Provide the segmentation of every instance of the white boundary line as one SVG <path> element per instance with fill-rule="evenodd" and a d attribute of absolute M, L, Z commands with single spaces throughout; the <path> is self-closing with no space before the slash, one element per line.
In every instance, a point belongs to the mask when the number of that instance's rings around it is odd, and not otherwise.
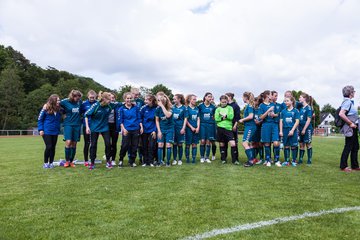
<path fill-rule="evenodd" d="M 317 212 L 306 212 L 300 215 L 296 215 L 287 217 L 276 218 L 272 220 L 267 221 L 263 221 L 245 224 L 232 227 L 228 228 L 219 229 L 215 229 L 211 231 L 196 235 L 184 238 L 184 240 L 196 240 L 214 237 L 218 235 L 227 234 L 237 232 L 254 229 L 268 226 L 287 222 L 291 221 L 295 221 L 300 219 L 317 217 L 320 216 L 330 214 L 335 214 L 347 212 L 352 211 L 360 211 L 360 206 L 356 206 L 354 207 L 337 208 L 329 210 L 324 210 Z"/>

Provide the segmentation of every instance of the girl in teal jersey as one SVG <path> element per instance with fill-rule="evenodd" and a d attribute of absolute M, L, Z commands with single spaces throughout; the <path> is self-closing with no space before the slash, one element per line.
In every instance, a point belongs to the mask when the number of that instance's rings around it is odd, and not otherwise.
<path fill-rule="evenodd" d="M 195 95 L 191 94 L 186 97 L 187 113 L 188 118 L 187 122 L 186 133 L 186 147 L 185 151 L 186 159 L 187 163 L 190 163 L 190 146 L 192 146 L 192 163 L 196 163 L 197 147 L 198 142 L 199 144 L 200 119 L 199 114 L 199 110 L 197 106 L 196 105 L 197 98 Z"/>
<path fill-rule="evenodd" d="M 299 126 L 300 140 L 300 145 L 299 164 L 303 163 L 303 159 L 305 151 L 305 145 L 307 149 L 307 158 L 308 156 L 307 164 L 311 164 L 312 162 L 312 144 L 313 127 L 311 123 L 312 118 L 313 114 L 312 105 L 313 100 L 311 96 L 310 96 L 306 93 L 302 93 L 299 98 L 299 102 L 303 105 L 300 109 L 300 122 Z"/>

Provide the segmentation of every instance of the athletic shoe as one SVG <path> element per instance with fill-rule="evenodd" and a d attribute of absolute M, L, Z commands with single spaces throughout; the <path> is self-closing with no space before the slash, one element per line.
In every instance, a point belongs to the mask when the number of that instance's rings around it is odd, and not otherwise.
<path fill-rule="evenodd" d="M 194 160 L 193 159 L 192 164 L 195 164 L 197 162 Z"/>
<path fill-rule="evenodd" d="M 178 162 L 178 165 L 182 165 L 182 161 L 180 159 Z"/>
<path fill-rule="evenodd" d="M 206 164 L 207 163 L 211 163 L 211 160 L 207 158 L 208 159 L 205 159 Z"/>
<path fill-rule="evenodd" d="M 71 161 L 70 166 L 73 168 L 75 168 L 75 164 L 72 162 Z"/>
<path fill-rule="evenodd" d="M 134 163 L 130 164 L 130 167 L 134 167 L 138 166 Z"/>
<path fill-rule="evenodd" d="M 213 161 L 216 160 L 216 157 L 214 156 L 213 155 L 211 160 Z"/>
<path fill-rule="evenodd" d="M 150 167 L 154 167 L 154 166 L 151 162 Z"/>
<path fill-rule="evenodd" d="M 267 161 L 266 164 L 267 167 L 271 167 L 271 162 L 269 161 Z"/>
<path fill-rule="evenodd" d="M 282 166 L 280 161 L 276 161 L 275 164 L 277 167 L 282 167 Z"/>
<path fill-rule="evenodd" d="M 142 167 L 146 167 L 148 165 L 146 163 L 141 165 Z"/>
<path fill-rule="evenodd" d="M 87 167 L 89 166 L 89 162 L 87 161 L 85 161 L 84 166 Z"/>
<path fill-rule="evenodd" d="M 119 161 L 118 167 L 121 168 L 123 167 L 123 161 Z"/>
<path fill-rule="evenodd" d="M 106 168 L 111 169 L 112 169 L 112 164 L 109 160 L 106 164 Z"/>
<path fill-rule="evenodd" d="M 299 160 L 298 163 L 298 164 L 302 164 L 303 162 L 303 160 Z"/>
<path fill-rule="evenodd" d="M 90 164 L 88 168 L 89 170 L 93 170 L 95 167 L 95 165 L 94 164 Z"/>
<path fill-rule="evenodd" d="M 175 159 L 172 163 L 172 165 L 177 165 L 177 161 Z"/>
<path fill-rule="evenodd" d="M 70 166 L 70 162 L 68 161 L 66 161 L 64 165 L 65 169 L 66 168 Z"/>
<path fill-rule="evenodd" d="M 253 164 L 257 164 L 258 161 L 259 163 L 259 160 L 255 158 L 255 159 L 252 160 Z"/>
<path fill-rule="evenodd" d="M 308 160 L 307 163 L 308 165 L 312 164 L 311 160 Z"/>
<path fill-rule="evenodd" d="M 341 171 L 346 172 L 352 172 L 352 169 L 348 167 L 347 167 L 343 169 L 340 169 Z"/>
<path fill-rule="evenodd" d="M 294 168 L 295 167 L 297 166 L 297 163 L 293 161 L 291 164 Z"/>
<path fill-rule="evenodd" d="M 226 164 L 228 162 L 224 160 L 223 159 L 222 164 Z"/>
<path fill-rule="evenodd" d="M 205 161 L 204 157 L 203 159 L 202 157 L 200 160 L 200 163 L 204 163 Z"/>
<path fill-rule="evenodd" d="M 264 161 L 262 160 L 260 160 L 254 164 L 259 165 L 264 164 Z"/>
<path fill-rule="evenodd" d="M 290 165 L 289 162 L 286 161 L 282 163 L 282 166 L 289 166 Z"/>
<path fill-rule="evenodd" d="M 170 167 L 171 166 L 170 163 L 166 163 L 166 167 Z"/>
<path fill-rule="evenodd" d="M 249 161 L 247 161 L 244 165 L 244 167 L 250 167 L 254 165 L 254 164 Z"/>
<path fill-rule="evenodd" d="M 265 161 L 264 159 L 263 165 L 267 165 L 268 161 Z M 270 162 L 269 160 L 270 164 L 272 163 Z"/>
<path fill-rule="evenodd" d="M 116 166 L 116 161 L 112 160 L 114 161 L 111 161 L 111 165 L 114 166 Z"/>
<path fill-rule="evenodd" d="M 44 170 L 45 169 L 49 168 L 49 164 L 48 163 L 44 163 L 43 166 Z"/>
<path fill-rule="evenodd" d="M 239 165 L 241 163 L 238 161 L 233 162 L 234 165 Z"/>
<path fill-rule="evenodd" d="M 49 166 L 49 168 L 52 168 L 50 169 L 54 168 L 54 164 L 52 163 L 50 163 Z"/>

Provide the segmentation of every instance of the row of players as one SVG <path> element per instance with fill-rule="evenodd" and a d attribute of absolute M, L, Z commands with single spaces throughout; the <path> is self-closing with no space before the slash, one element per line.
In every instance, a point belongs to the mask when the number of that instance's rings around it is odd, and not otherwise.
<path fill-rule="evenodd" d="M 44 168 L 52 168 L 61 121 L 63 117 L 66 167 L 75 167 L 73 162 L 76 152 L 76 145 L 80 139 L 81 125 L 83 125 L 85 165 L 92 170 L 96 159 L 98 136 L 102 135 L 105 145 L 106 168 L 112 168 L 116 155 L 119 131 L 122 135 L 122 141 L 119 162 L 119 167 L 123 166 L 124 158 L 128 152 L 129 165 L 134 167 L 138 147 L 140 151 L 140 161 L 143 166 L 153 166 L 155 161 L 159 167 L 164 163 L 163 159 L 166 155 L 166 165 L 170 166 L 171 155 L 174 164 L 182 164 L 183 146 L 185 142 L 185 158 L 188 163 L 196 161 L 198 143 L 200 142 L 200 162 L 210 162 L 210 149 L 213 148 L 213 160 L 216 150 L 215 139 L 219 142 L 222 163 L 226 163 L 228 144 L 231 148 L 232 163 L 239 165 L 237 144 L 238 140 L 238 123 L 244 123 L 244 133 L 242 142 L 248 161 L 243 165 L 250 166 L 257 163 L 263 163 L 271 167 L 271 144 L 273 144 L 274 162 L 278 166 L 301 163 L 307 146 L 308 164 L 311 164 L 312 153 L 311 140 L 313 132 L 311 122 L 312 114 L 312 99 L 307 93 L 302 93 L 297 103 L 291 95 L 291 91 L 286 91 L 283 104 L 277 103 L 277 92 L 265 91 L 255 98 L 251 92 L 245 92 L 242 97 L 245 104 L 243 118 L 240 117 L 240 107 L 233 101 L 234 94 L 228 93 L 220 97 L 220 104 L 216 108 L 212 93 L 206 93 L 201 104 L 197 105 L 197 97 L 191 93 L 186 98 L 181 94 L 176 94 L 173 99 L 173 103 L 162 91 L 155 96 L 146 94 L 145 101 L 140 100 L 138 88 L 124 94 L 124 103 L 115 102 L 115 95 L 107 92 L 101 92 L 97 95 L 94 91 L 89 91 L 88 98 L 85 102 L 81 101 L 82 94 L 76 90 L 71 91 L 68 98 L 61 101 L 56 94 L 51 95 L 41 111 L 38 120 L 38 131 L 43 138 L 46 146 L 44 154 Z M 281 138 L 284 145 L 284 156 L 285 160 L 282 165 L 279 160 Z M 297 162 L 298 150 L 298 142 L 300 142 L 300 156 Z M 88 153 L 90 147 L 90 165 L 88 161 Z M 290 150 L 293 154 L 290 162 Z M 259 153 L 260 162 L 256 158 Z"/>

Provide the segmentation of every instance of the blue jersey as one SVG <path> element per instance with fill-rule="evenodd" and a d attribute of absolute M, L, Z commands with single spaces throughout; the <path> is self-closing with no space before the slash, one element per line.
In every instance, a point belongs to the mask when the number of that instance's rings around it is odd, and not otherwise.
<path fill-rule="evenodd" d="M 62 100 L 61 99 L 60 105 L 66 115 L 66 116 L 63 123 L 64 126 L 80 126 L 81 124 L 81 115 L 80 110 L 82 103 L 81 99 L 77 102 L 72 102 L 67 98 Z"/>
<path fill-rule="evenodd" d="M 175 126 L 177 129 L 181 129 L 183 126 L 185 118 L 189 117 L 187 115 L 186 107 L 182 105 L 179 107 L 178 108 L 175 104 L 172 109 L 173 113 L 173 118 L 175 125 Z"/>
<path fill-rule="evenodd" d="M 113 109 L 111 105 L 109 105 L 101 106 L 100 102 L 96 101 L 96 103 L 91 106 L 88 111 L 85 112 L 85 118 L 87 118 L 91 117 L 91 123 L 89 123 L 89 125 L 91 132 L 105 132 L 109 131 L 108 119 L 109 115 L 112 110 Z"/>
<path fill-rule="evenodd" d="M 212 104 L 211 104 L 208 106 L 207 106 L 203 103 L 202 103 L 197 107 L 199 108 L 199 112 L 200 122 L 201 124 L 206 123 L 211 124 L 215 124 L 215 120 L 214 118 L 216 107 Z"/>
<path fill-rule="evenodd" d="M 257 108 L 255 109 L 254 110 L 254 119 L 258 121 L 259 122 L 263 121 L 260 119 L 260 110 L 261 109 Z"/>
<path fill-rule="evenodd" d="M 303 127 L 303 125 L 304 127 L 308 118 L 312 119 L 310 118 L 312 118 L 312 113 L 313 115 L 311 107 L 308 105 L 305 107 L 300 108 L 300 121 L 299 126 Z M 312 124 L 309 124 L 309 128 L 312 128 Z"/>
<path fill-rule="evenodd" d="M 174 121 L 172 115 L 168 118 L 165 115 L 161 107 L 159 106 L 158 106 L 155 112 L 155 116 L 159 118 L 160 130 L 163 131 L 174 130 Z"/>
<path fill-rule="evenodd" d="M 187 108 L 187 112 L 188 120 L 189 124 L 193 127 L 195 128 L 199 127 L 197 125 L 197 121 L 199 117 L 199 108 L 195 106 L 196 107 L 192 108 L 189 106 Z"/>
<path fill-rule="evenodd" d="M 38 131 L 44 131 L 44 134 L 47 135 L 57 135 L 60 133 L 61 113 L 59 112 L 51 114 L 50 114 L 44 109 L 42 109 L 38 117 Z"/>
<path fill-rule="evenodd" d="M 261 103 L 259 107 L 259 113 L 261 117 L 269 108 L 274 107 L 275 110 L 275 105 L 274 103 L 264 104 L 266 103 Z M 275 121 L 275 119 L 271 117 L 268 114 L 263 120 L 264 123 L 274 123 Z"/>
<path fill-rule="evenodd" d="M 248 117 L 251 113 L 253 114 L 253 118 L 250 120 L 244 122 L 244 126 L 255 126 L 256 124 L 254 120 L 255 118 L 254 109 L 251 105 L 247 104 L 244 109 L 244 118 Z"/>
<path fill-rule="evenodd" d="M 80 112 L 83 117 L 85 113 L 85 112 L 89 110 L 91 106 L 97 102 L 97 101 L 90 102 L 89 100 L 85 100 L 87 101 L 83 102 L 80 108 Z M 88 117 L 88 120 L 90 126 L 91 121 L 91 117 Z M 85 126 L 85 116 L 83 119 L 83 126 Z"/>
<path fill-rule="evenodd" d="M 129 109 L 126 105 L 123 105 L 123 106 L 119 108 L 118 120 L 118 124 L 120 125 L 123 124 L 125 129 L 128 131 L 130 131 L 139 130 L 141 121 L 140 110 L 136 105 L 132 105 Z"/>
<path fill-rule="evenodd" d="M 283 124 L 283 128 L 287 128 L 291 129 L 294 125 L 297 119 L 298 121 L 300 117 L 299 111 L 297 109 L 293 108 L 292 110 L 284 109 L 280 114 L 280 119 L 281 119 Z"/>
<path fill-rule="evenodd" d="M 143 125 L 143 127 L 144 133 L 149 133 L 156 132 L 155 114 L 156 106 L 151 107 L 147 105 L 144 105 L 141 109 L 140 111 L 141 121 Z"/>
<path fill-rule="evenodd" d="M 143 107 L 145 103 L 143 102 L 145 101 L 140 98 L 138 98 L 134 100 L 136 106 L 140 109 L 141 109 L 142 105 Z"/>
<path fill-rule="evenodd" d="M 280 119 L 280 114 L 283 109 L 282 106 L 282 104 L 275 102 L 274 105 L 275 105 L 274 109 L 274 113 L 279 115 L 277 116 L 279 117 L 275 117 L 274 120 L 275 123 L 279 123 Z"/>

